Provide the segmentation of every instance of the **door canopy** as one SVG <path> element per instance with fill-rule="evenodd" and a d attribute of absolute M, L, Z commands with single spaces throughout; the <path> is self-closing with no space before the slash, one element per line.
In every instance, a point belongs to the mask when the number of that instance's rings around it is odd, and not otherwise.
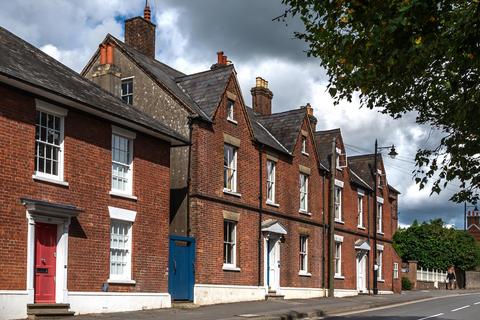
<path fill-rule="evenodd" d="M 262 232 L 268 233 L 272 233 L 280 235 L 286 235 L 287 231 L 285 227 L 277 220 L 273 219 L 269 219 L 262 222 Z"/>
<path fill-rule="evenodd" d="M 359 239 L 355 243 L 355 248 L 356 250 L 365 251 L 370 251 L 371 249 L 371 248 L 367 241 Z"/>

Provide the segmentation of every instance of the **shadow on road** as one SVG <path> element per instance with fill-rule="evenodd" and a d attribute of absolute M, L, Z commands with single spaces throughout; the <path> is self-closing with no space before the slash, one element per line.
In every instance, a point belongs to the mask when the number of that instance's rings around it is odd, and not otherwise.
<path fill-rule="evenodd" d="M 418 320 L 422 318 L 422 316 L 391 316 L 393 315 L 377 316 L 362 315 L 358 314 L 360 315 L 343 316 L 335 317 L 336 316 L 327 317 L 324 319 L 339 320 Z M 448 318 L 440 317 L 436 317 L 433 319 L 438 320 L 448 320 Z"/>

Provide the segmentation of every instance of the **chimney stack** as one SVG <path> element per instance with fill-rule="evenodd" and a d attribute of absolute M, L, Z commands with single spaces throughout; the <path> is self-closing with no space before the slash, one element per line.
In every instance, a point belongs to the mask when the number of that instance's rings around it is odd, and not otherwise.
<path fill-rule="evenodd" d="M 119 68 L 115 63 L 114 55 L 115 51 L 115 46 L 111 43 L 100 44 L 99 49 L 100 55 L 99 64 L 96 68 L 92 75 L 92 81 L 104 89 L 108 91 L 117 96 L 121 96 L 121 72 Z"/>
<path fill-rule="evenodd" d="M 211 66 L 211 70 L 224 66 L 228 65 L 232 62 L 228 61 L 226 54 L 225 56 L 223 51 L 218 51 L 217 54 L 217 63 L 216 63 Z"/>
<path fill-rule="evenodd" d="M 256 86 L 251 89 L 252 99 L 252 105 L 254 112 L 258 113 L 262 115 L 271 115 L 272 111 L 272 101 L 273 95 L 272 91 L 268 87 L 268 81 L 260 77 L 256 77 Z"/>
<path fill-rule="evenodd" d="M 306 106 L 301 107 L 301 108 L 305 108 L 307 115 L 311 125 L 312 129 L 314 132 L 316 131 L 317 119 L 314 115 L 313 108 L 310 103 L 307 103 Z"/>
<path fill-rule="evenodd" d="M 125 21 L 125 43 L 129 46 L 152 58 L 155 58 L 155 30 L 156 26 L 151 21 L 151 11 L 147 0 L 144 11 L 144 17 L 136 17 L 129 19 Z"/>

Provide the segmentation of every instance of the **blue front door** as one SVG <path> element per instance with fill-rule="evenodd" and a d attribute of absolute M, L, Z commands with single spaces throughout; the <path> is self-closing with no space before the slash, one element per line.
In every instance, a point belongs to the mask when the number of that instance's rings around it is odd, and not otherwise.
<path fill-rule="evenodd" d="M 195 241 L 193 238 L 177 236 L 170 236 L 169 265 L 169 293 L 171 294 L 172 300 L 183 300 L 192 301 L 193 299 L 195 251 Z"/>

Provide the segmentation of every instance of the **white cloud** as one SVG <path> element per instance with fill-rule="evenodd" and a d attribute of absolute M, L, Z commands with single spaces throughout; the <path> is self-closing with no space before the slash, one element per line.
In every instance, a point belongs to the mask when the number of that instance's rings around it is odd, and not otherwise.
<path fill-rule="evenodd" d="M 326 74 L 315 59 L 307 59 L 302 51 L 304 45 L 292 39 L 292 33 L 298 25 L 294 23 L 287 29 L 280 23 L 272 23 L 271 18 L 282 12 L 280 5 L 254 1 L 235 2 L 235 12 L 226 12 L 225 8 L 212 6 L 215 1 L 208 1 L 209 5 L 200 5 L 195 1 L 160 0 L 152 3 L 154 21 L 157 25 L 157 59 L 187 73 L 203 71 L 216 62 L 216 51 L 223 48 L 235 65 L 246 103 L 251 104 L 250 90 L 257 75 L 267 79 L 274 94 L 273 108 L 275 112 L 296 108 L 310 102 L 314 108 L 319 130 L 341 127 L 349 154 L 372 153 L 375 139 L 383 146 L 395 143 L 399 156 L 397 160 L 386 159 L 385 163 L 389 182 L 402 192 L 399 211 L 402 223 L 407 224 L 417 218 L 422 221 L 441 216 L 449 223 L 463 224 L 462 208 L 449 202 L 453 187 L 440 195 L 429 196 L 429 190 L 419 191 L 411 176 L 414 166 L 413 162 L 416 151 L 419 147 L 437 144 L 440 135 L 426 126 L 418 126 L 415 122 L 415 114 L 408 114 L 399 120 L 395 120 L 374 110 L 359 109 L 358 96 L 350 103 L 343 101 L 336 107 L 326 89 Z M 77 71 L 81 70 L 108 32 L 123 40 L 123 18 L 142 14 L 145 0 L 89 0 L 79 1 L 22 0 L 18 1 L 1 1 L 0 6 L 0 19 L 2 26 L 40 48 L 47 53 Z M 211 24 L 222 13 L 221 27 Z M 252 10 L 252 6 L 260 6 L 263 10 Z"/>

